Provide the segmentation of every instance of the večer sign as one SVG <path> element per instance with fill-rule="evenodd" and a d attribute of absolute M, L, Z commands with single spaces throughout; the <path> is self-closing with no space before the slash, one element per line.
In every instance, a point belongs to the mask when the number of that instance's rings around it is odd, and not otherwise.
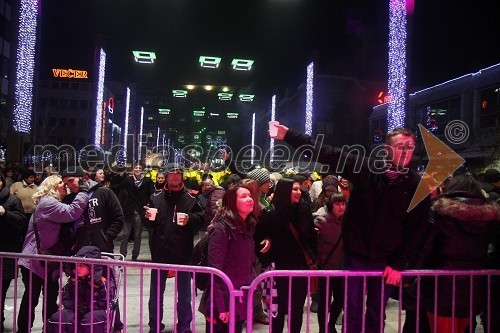
<path fill-rule="evenodd" d="M 87 71 L 82 70 L 66 69 L 52 69 L 52 70 L 54 77 L 67 78 L 83 79 L 87 79 L 88 75 Z"/>

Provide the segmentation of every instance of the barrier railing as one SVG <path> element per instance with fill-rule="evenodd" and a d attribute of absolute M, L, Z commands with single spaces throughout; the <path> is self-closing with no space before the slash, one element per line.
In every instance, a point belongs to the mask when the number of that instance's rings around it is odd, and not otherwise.
<path fill-rule="evenodd" d="M 62 289 L 67 281 L 62 264 L 72 264 L 85 263 L 91 266 L 92 275 L 98 265 L 103 266 L 107 277 L 113 269 L 119 268 L 120 279 L 117 292 L 117 304 L 123 325 L 122 332 L 159 332 L 164 328 L 160 320 L 151 328 L 148 319 L 151 315 L 161 319 L 160 311 L 163 307 L 163 323 L 177 333 L 178 327 L 174 324 L 180 321 L 178 300 L 179 290 L 185 287 L 187 277 L 190 294 L 189 305 L 192 317 L 188 327 L 194 332 L 205 331 L 205 318 L 198 310 L 201 292 L 195 289 L 195 280 L 202 274 L 209 274 L 211 283 L 216 279 L 221 279 L 227 288 L 229 307 L 229 332 L 235 332 L 235 314 L 236 302 L 246 302 L 247 314 L 246 332 L 272 332 L 276 324 L 276 313 L 270 313 L 271 320 L 269 326 L 253 326 L 253 308 L 255 292 L 263 282 L 274 282 L 280 279 L 288 281 L 286 289 L 288 295 L 286 303 L 276 298 L 271 300 L 279 304 L 277 312 L 294 313 L 296 308 L 306 309 L 299 314 L 305 321 L 304 325 L 299 317 L 287 316 L 286 326 L 297 332 L 328 332 L 334 323 L 328 317 L 330 306 L 330 293 L 335 287 L 335 279 L 343 281 L 342 306 L 344 312 L 342 323 L 342 332 L 351 332 L 353 327 L 348 318 L 350 317 L 349 294 L 353 283 L 361 283 L 363 296 L 372 284 L 378 284 L 380 288 L 380 299 L 374 300 L 382 306 L 385 300 L 382 296 L 388 286 L 384 283 L 381 271 L 292 271 L 278 270 L 266 272 L 256 277 L 250 285 L 237 291 L 227 276 L 219 270 L 207 267 L 159 264 L 153 263 L 52 256 L 28 255 L 0 252 L 0 271 L 2 275 L 0 286 L 2 291 L 6 282 L 3 275 L 4 267 L 9 259 L 14 259 L 14 278 L 7 294 L 7 302 L 12 313 L 8 312 L 5 322 L 6 329 L 16 332 L 21 300 L 24 290 L 24 285 L 19 272 L 19 260 L 29 259 L 41 261 L 46 267 L 49 261 L 59 263 L 58 294 L 58 303 L 61 304 Z M 380 321 L 379 331 L 393 331 L 402 332 L 405 324 L 413 332 L 438 331 L 437 323 L 438 307 L 434 306 L 431 316 L 426 316 L 422 297 L 423 284 L 434 283 L 433 296 L 433 304 L 438 306 L 441 287 L 451 287 L 453 293 L 450 305 L 452 318 L 456 317 L 457 298 L 454 293 L 459 285 L 468 295 L 469 303 L 474 305 L 478 281 L 485 286 L 485 302 L 482 306 L 483 311 L 482 324 L 478 322 L 476 331 L 474 306 L 469 306 L 468 317 L 469 325 L 465 332 L 478 332 L 482 328 L 484 332 L 495 332 L 499 314 L 497 306 L 500 296 L 498 285 L 500 281 L 500 270 L 465 270 L 443 271 L 404 271 L 402 281 L 392 294 L 393 298 L 400 300 L 397 304 L 397 310 L 391 309 L 391 316 L 396 318 L 397 325 L 389 330 L 384 326 L 385 312 L 381 310 L 377 315 Z M 312 299 L 308 291 L 312 284 L 312 278 L 320 278 L 325 301 L 323 302 L 325 315 L 321 321 L 311 318 Z M 159 278 L 155 280 L 157 290 L 167 289 L 163 305 L 158 292 L 155 304 L 162 304 L 154 308 L 157 313 L 151 313 L 144 303 L 150 300 L 151 276 L 155 271 L 166 276 L 171 272 L 179 278 L 167 280 L 164 285 Z M 52 314 L 47 313 L 47 297 L 43 297 L 42 307 L 37 306 L 35 318 L 28 314 L 27 324 L 34 322 L 33 331 L 46 332 L 46 323 Z M 360 331 L 367 331 L 370 324 L 365 318 L 370 308 L 363 306 Z M 209 290 L 211 319 L 217 317 L 214 301 L 213 289 Z M 121 329 L 108 314 L 106 332 Z M 31 286 L 36 274 L 31 271 L 24 271 L 25 281 Z M 301 308 L 290 300 L 298 295 L 306 294 Z M 43 280 L 43 293 L 47 295 L 49 278 Z M 106 303 L 111 306 L 113 302 L 113 295 L 109 294 L 106 298 Z M 468 278 L 468 288 L 464 288 L 463 278 Z M 414 280 L 409 294 L 408 279 Z M 458 327 L 452 322 L 451 330 L 458 332 Z M 29 288 L 28 295 L 30 300 L 33 290 Z M 414 314 L 410 324 L 410 314 Z M 215 331 L 213 325 L 209 331 Z M 246 300 L 242 295 L 249 295 Z M 442 281 L 443 277 L 450 281 Z M 184 282 L 184 287 L 178 284 Z M 75 326 L 74 332 L 79 332 Z"/>

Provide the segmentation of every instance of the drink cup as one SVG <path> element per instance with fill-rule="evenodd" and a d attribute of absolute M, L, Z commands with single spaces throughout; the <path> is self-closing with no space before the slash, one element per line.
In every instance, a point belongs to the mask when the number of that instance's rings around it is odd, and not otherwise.
<path fill-rule="evenodd" d="M 181 226 L 183 226 L 187 223 L 184 221 L 186 217 L 186 213 L 181 212 L 177 212 L 177 224 Z"/>
<path fill-rule="evenodd" d="M 269 133 L 271 137 L 277 136 L 278 132 L 278 128 L 275 126 L 280 124 L 279 123 L 278 121 L 269 121 Z"/>
<path fill-rule="evenodd" d="M 150 215 L 148 220 L 155 221 L 156 216 L 158 211 L 158 209 L 154 208 L 148 208 L 148 211 Z"/>

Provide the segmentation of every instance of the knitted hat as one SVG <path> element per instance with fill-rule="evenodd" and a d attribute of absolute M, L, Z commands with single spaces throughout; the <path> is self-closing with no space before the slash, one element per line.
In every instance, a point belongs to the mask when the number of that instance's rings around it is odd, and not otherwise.
<path fill-rule="evenodd" d="M 83 177 L 87 174 L 86 173 L 81 166 L 72 166 L 74 167 L 69 167 L 65 169 L 62 173 L 62 177 L 63 179 L 67 177 Z"/>
<path fill-rule="evenodd" d="M 177 163 L 169 163 L 166 167 L 166 172 L 168 173 L 173 172 L 177 170 L 181 173 L 184 173 L 183 166 Z"/>
<path fill-rule="evenodd" d="M 264 169 L 262 169 L 258 168 L 260 169 L 255 169 L 250 172 L 247 174 L 247 178 L 257 181 L 258 185 L 260 186 L 264 184 L 269 181 L 270 181 L 270 176 L 268 171 Z"/>
<path fill-rule="evenodd" d="M 327 179 L 323 182 L 322 190 L 327 191 L 333 191 L 338 192 L 338 183 L 337 179 L 332 177 Z"/>
<path fill-rule="evenodd" d="M 484 174 L 484 181 L 490 183 L 495 183 L 499 181 L 500 181 L 500 173 L 498 170 L 494 169 L 488 169 Z"/>

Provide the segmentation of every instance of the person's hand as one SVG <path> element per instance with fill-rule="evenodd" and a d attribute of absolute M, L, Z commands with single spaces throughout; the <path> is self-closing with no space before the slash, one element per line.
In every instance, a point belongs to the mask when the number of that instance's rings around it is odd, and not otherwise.
<path fill-rule="evenodd" d="M 219 318 L 222 322 L 227 324 L 229 320 L 229 312 L 222 312 L 224 313 L 219 313 Z"/>
<path fill-rule="evenodd" d="M 0 216 L 3 216 L 5 213 L 6 212 L 4 207 L 0 205 Z"/>
<path fill-rule="evenodd" d="M 185 213 L 180 216 L 178 214 L 177 219 L 177 224 L 181 226 L 185 226 L 188 222 L 189 219 L 189 215 Z"/>
<path fill-rule="evenodd" d="M 109 188 L 110 186 L 110 182 L 108 181 L 103 183 L 105 184 L 103 185 L 105 188 Z"/>
<path fill-rule="evenodd" d="M 259 244 L 264 245 L 262 249 L 260 251 L 261 253 L 265 253 L 268 252 L 271 247 L 272 242 L 270 238 L 266 238 Z"/>
<path fill-rule="evenodd" d="M 279 140 L 283 140 L 289 128 L 283 125 L 279 124 L 275 125 L 277 128 L 277 135 L 275 136 L 271 136 L 271 138 Z"/>
<path fill-rule="evenodd" d="M 231 154 L 231 153 L 226 151 L 225 149 L 221 149 L 220 152 L 221 157 L 224 161 L 229 159 L 229 158 Z"/>
<path fill-rule="evenodd" d="M 88 193 L 90 189 L 90 185 L 89 185 L 88 181 L 86 181 L 82 178 L 80 178 L 78 182 L 79 188 L 79 192 L 83 192 Z"/>
<path fill-rule="evenodd" d="M 383 276 L 385 278 L 386 282 L 386 284 L 392 285 L 399 286 L 401 279 L 402 275 L 401 272 L 391 268 L 392 267 L 388 266 L 384 269 Z"/>

